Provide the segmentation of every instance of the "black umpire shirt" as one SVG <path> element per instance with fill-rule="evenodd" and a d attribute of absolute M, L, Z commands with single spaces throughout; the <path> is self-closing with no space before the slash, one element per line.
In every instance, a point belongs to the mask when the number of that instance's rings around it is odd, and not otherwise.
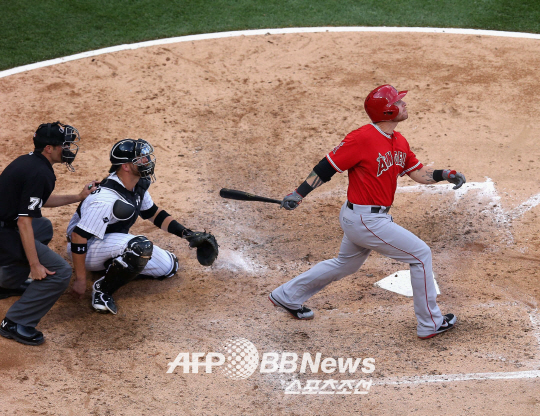
<path fill-rule="evenodd" d="M 2 232 L 0 239 L 0 265 L 10 261 L 19 256 L 22 243 L 16 231 L 16 220 L 22 216 L 37 218 L 42 217 L 41 210 L 42 205 L 47 201 L 54 189 L 56 178 L 53 168 L 49 161 L 41 153 L 31 153 L 19 157 L 9 164 L 0 175 L 0 219 L 3 223 Z"/>

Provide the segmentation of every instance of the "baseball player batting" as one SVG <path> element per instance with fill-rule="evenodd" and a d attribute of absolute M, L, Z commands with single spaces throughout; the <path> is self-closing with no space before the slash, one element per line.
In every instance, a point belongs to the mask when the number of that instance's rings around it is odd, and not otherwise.
<path fill-rule="evenodd" d="M 346 201 L 341 208 L 339 219 L 344 233 L 338 257 L 324 261 L 272 291 L 268 297 L 275 306 L 282 307 L 298 319 L 313 319 L 314 313 L 302 304 L 331 283 L 356 272 L 363 264 L 372 250 L 391 258 L 409 264 L 413 291 L 414 307 L 417 320 L 417 336 L 424 340 L 453 328 L 457 320 L 454 314 L 442 314 L 436 302 L 437 296 L 433 277 L 431 249 L 424 242 L 412 233 L 394 223 L 389 211 L 394 199 L 398 177 L 407 175 L 420 184 L 431 184 L 445 180 L 454 184 L 456 190 L 466 182 L 464 175 L 454 170 L 434 170 L 424 166 L 418 160 L 404 137 L 394 130 L 398 124 L 408 118 L 407 108 L 403 98 L 408 91 L 397 91 L 392 85 L 382 85 L 370 92 L 364 103 L 364 108 L 372 122 L 348 134 L 345 139 L 322 159 L 303 183 L 283 200 L 281 206 L 289 211 L 295 209 L 310 192 L 329 180 L 337 172 L 348 171 L 349 181 Z"/>
<path fill-rule="evenodd" d="M 94 283 L 92 294 L 92 306 L 97 312 L 117 314 L 117 307 L 111 294 L 140 275 L 157 279 L 164 279 L 174 276 L 178 269 L 178 259 L 174 254 L 155 245 L 144 236 L 130 234 L 129 230 L 139 216 L 150 221 L 159 228 L 187 240 L 191 247 L 197 247 L 197 258 L 202 265 L 211 265 L 218 255 L 217 243 L 211 234 L 191 231 L 177 222 L 164 210 L 159 208 L 153 201 L 148 191 L 151 184 L 155 179 L 154 171 L 156 160 L 152 146 L 145 140 L 124 139 L 113 145 L 110 155 L 111 166 L 109 175 L 89 197 L 81 203 L 72 217 L 67 230 L 68 242 L 68 251 L 72 257 L 76 276 L 72 289 L 75 295 L 82 296 L 86 288 L 86 270 L 95 271 L 103 271 L 103 276 Z"/>

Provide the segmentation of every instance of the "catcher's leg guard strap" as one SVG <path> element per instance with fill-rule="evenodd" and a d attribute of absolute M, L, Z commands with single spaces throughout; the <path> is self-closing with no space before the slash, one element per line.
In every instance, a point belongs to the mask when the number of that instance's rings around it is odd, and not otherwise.
<path fill-rule="evenodd" d="M 176 256 L 172 253 L 168 252 L 168 253 L 171 258 L 173 263 L 172 268 L 168 274 L 161 276 L 157 277 L 158 280 L 163 280 L 167 278 L 169 278 L 175 275 L 178 270 L 179 266 L 178 260 Z"/>
<path fill-rule="evenodd" d="M 114 259 L 107 270 L 104 278 L 100 283 L 99 290 L 107 294 L 111 295 L 122 286 L 132 280 L 142 272 L 150 259 L 153 251 L 153 243 L 143 236 L 136 236 L 128 242 L 127 246 L 122 256 Z"/>

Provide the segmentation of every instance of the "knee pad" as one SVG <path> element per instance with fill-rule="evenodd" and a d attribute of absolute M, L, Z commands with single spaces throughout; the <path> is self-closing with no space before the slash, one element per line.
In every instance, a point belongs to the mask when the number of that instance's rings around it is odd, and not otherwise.
<path fill-rule="evenodd" d="M 139 269 L 139 267 L 141 272 L 151 258 L 153 250 L 153 243 L 144 236 L 136 236 L 129 241 L 125 250 L 122 256 L 122 260 L 130 267 Z"/>
<path fill-rule="evenodd" d="M 99 290 L 107 294 L 112 295 L 118 289 L 132 280 L 141 273 L 150 259 L 153 251 L 153 243 L 143 236 L 136 236 L 128 242 L 127 246 L 122 256 L 113 259 L 106 272 L 105 277 L 100 283 Z"/>

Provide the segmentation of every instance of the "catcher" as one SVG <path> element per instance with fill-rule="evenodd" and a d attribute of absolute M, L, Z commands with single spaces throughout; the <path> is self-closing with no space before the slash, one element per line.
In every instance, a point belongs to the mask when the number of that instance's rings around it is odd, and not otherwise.
<path fill-rule="evenodd" d="M 178 259 L 174 254 L 156 246 L 144 236 L 130 234 L 129 230 L 139 216 L 165 231 L 187 240 L 191 247 L 197 247 L 197 258 L 202 265 L 210 266 L 218 256 L 218 246 L 214 236 L 205 232 L 194 232 L 186 228 L 175 220 L 164 210 L 159 208 L 153 201 L 148 191 L 149 185 L 155 181 L 154 169 L 156 162 L 153 147 L 145 140 L 124 139 L 114 144 L 110 153 L 111 166 L 108 177 L 101 182 L 98 187 L 84 202 L 80 204 L 71 219 L 67 229 L 68 251 L 72 257 L 75 274 L 72 292 L 75 296 L 82 297 L 86 289 L 86 271 L 103 271 L 104 275 L 93 284 L 92 297 L 92 306 L 97 312 L 117 314 L 117 307 L 112 296 L 118 289 L 139 276 L 154 278 L 160 280 L 174 276 L 178 269 Z"/>

